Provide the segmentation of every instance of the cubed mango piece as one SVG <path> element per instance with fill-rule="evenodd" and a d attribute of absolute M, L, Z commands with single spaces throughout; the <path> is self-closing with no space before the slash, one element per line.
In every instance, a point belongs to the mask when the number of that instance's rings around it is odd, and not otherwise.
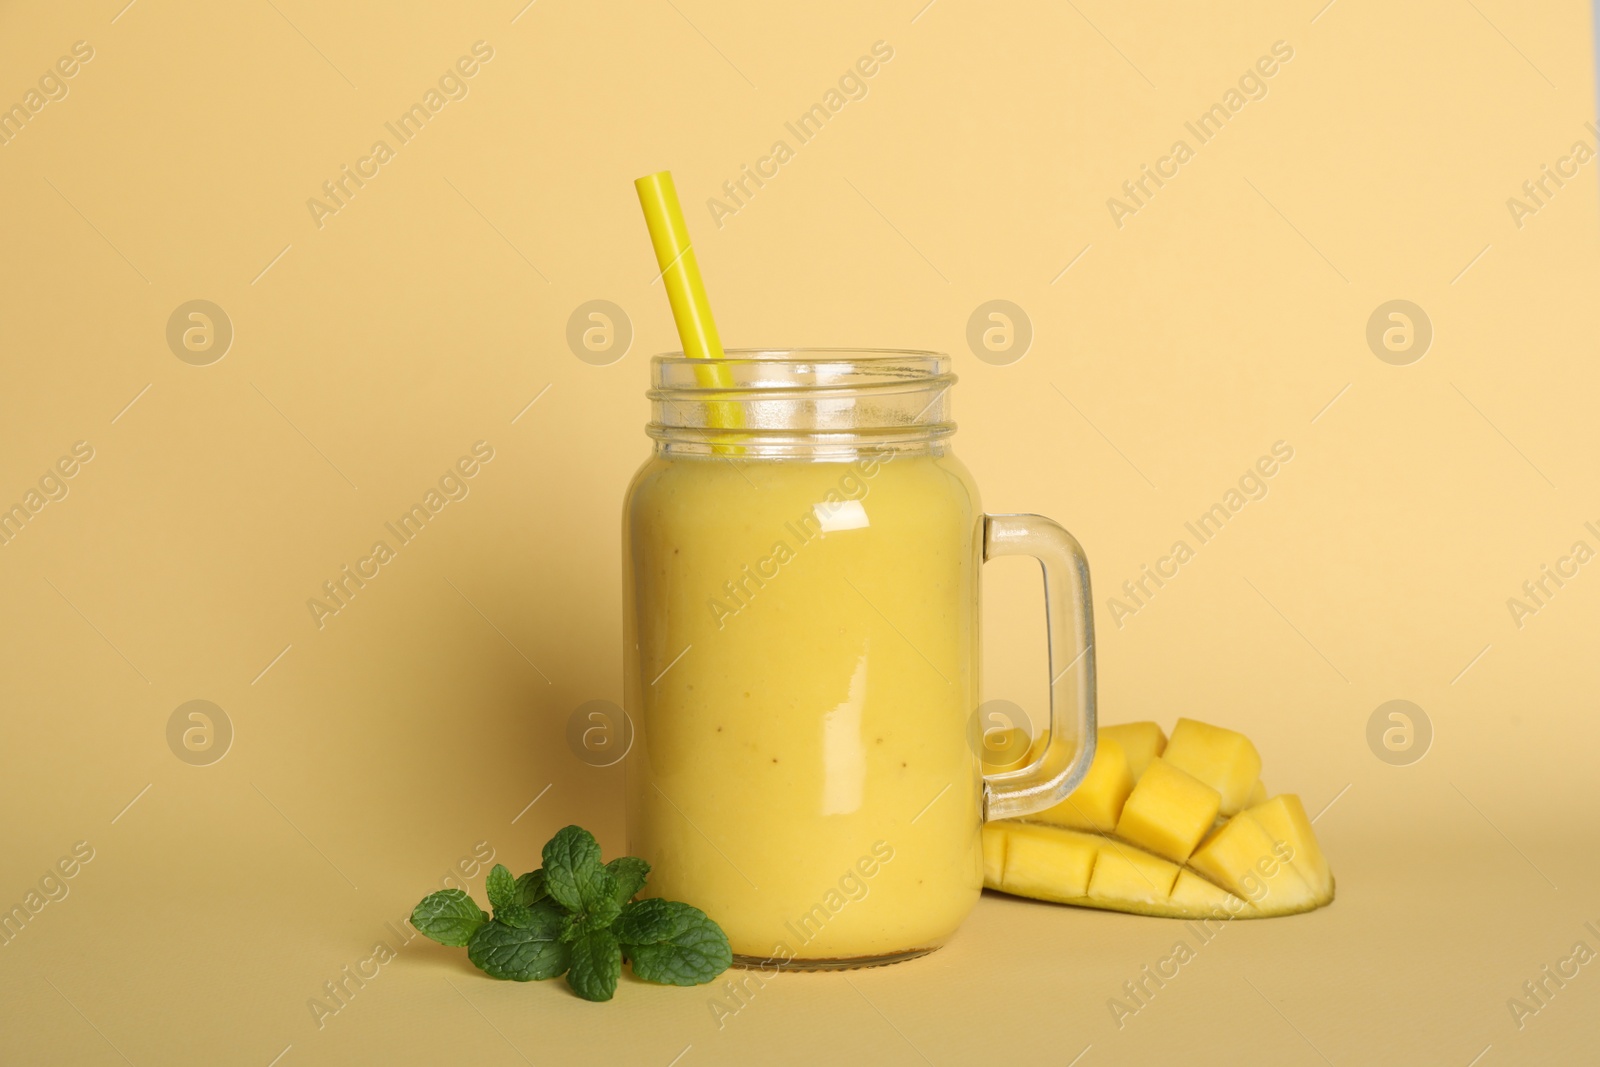
<path fill-rule="evenodd" d="M 1018 822 L 1005 821 L 986 825 L 985 835 L 997 832 L 1004 834 L 1003 868 L 998 887 L 1007 892 L 1052 901 L 1069 902 L 1085 896 L 1096 860 L 1099 838 L 1062 828 Z"/>
<path fill-rule="evenodd" d="M 1308 886 L 1318 903 L 1325 903 L 1333 897 L 1333 882 L 1330 869 L 1317 841 L 1312 826 L 1297 795 L 1283 794 L 1246 810 L 1246 814 L 1258 823 L 1275 843 L 1282 842 L 1287 845 L 1291 856 L 1290 863 Z"/>
<path fill-rule="evenodd" d="M 1281 846 L 1249 813 L 1240 813 L 1206 839 L 1188 860 L 1190 866 L 1214 882 L 1253 904 L 1261 914 L 1281 914 L 1309 909 L 1318 905 L 1315 895 L 1288 859 L 1292 854 L 1286 841 Z"/>
<path fill-rule="evenodd" d="M 1216 790 L 1221 798 L 1221 813 L 1230 816 L 1246 807 L 1250 793 L 1260 776 L 1261 759 L 1253 743 L 1241 733 L 1189 719 L 1180 718 L 1161 758 Z"/>
<path fill-rule="evenodd" d="M 1153 759 L 1162 755 L 1167 744 L 1167 736 L 1155 722 L 1146 721 L 1100 727 L 1098 735 L 1101 740 L 1111 738 L 1121 746 L 1127 759 L 1130 771 L 1135 781 L 1141 777 Z"/>
<path fill-rule="evenodd" d="M 1172 888 L 1180 872 L 1178 866 L 1142 850 L 1107 838 L 1100 838 L 1099 853 L 1087 888 L 1091 902 L 1112 904 L 1119 910 L 1131 910 L 1141 905 L 1153 910 L 1162 909 L 1168 904 Z"/>
<path fill-rule="evenodd" d="M 1202 839 L 1218 814 L 1220 798 L 1216 790 L 1167 762 L 1163 756 L 1153 760 L 1128 797 L 1115 830 L 1116 835 L 1174 862 L 1183 863 Z"/>
<path fill-rule="evenodd" d="M 1179 874 L 1169 896 L 1170 901 L 1176 909 L 1188 915 L 1230 918 L 1250 916 L 1254 910 L 1248 902 L 1187 869 L 1182 869 Z"/>
<path fill-rule="evenodd" d="M 1098 739 L 1094 758 L 1086 775 L 1079 785 L 1062 803 L 1029 817 L 1032 821 L 1081 830 L 1109 832 L 1115 828 L 1125 802 L 1134 785 L 1125 754 L 1117 741 L 1101 735 Z"/>

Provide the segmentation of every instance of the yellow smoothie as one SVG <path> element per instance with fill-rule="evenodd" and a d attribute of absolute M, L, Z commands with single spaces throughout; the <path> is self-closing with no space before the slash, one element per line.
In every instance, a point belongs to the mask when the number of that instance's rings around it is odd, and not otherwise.
<path fill-rule="evenodd" d="M 724 927 L 735 953 L 750 959 L 839 960 L 936 947 L 955 930 L 981 893 L 981 779 L 969 729 L 978 699 L 978 586 L 983 520 L 972 478 L 954 456 L 920 451 L 827 462 L 720 455 L 656 455 L 636 474 L 624 520 L 626 706 L 637 730 L 628 765 L 630 851 L 654 865 L 647 892 L 694 904 Z"/>

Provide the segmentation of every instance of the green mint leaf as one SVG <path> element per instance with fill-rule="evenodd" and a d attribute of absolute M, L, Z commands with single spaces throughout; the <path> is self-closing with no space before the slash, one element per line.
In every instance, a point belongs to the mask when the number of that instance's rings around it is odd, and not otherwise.
<path fill-rule="evenodd" d="M 488 917 L 464 890 L 447 889 L 428 895 L 415 907 L 411 916 L 411 924 L 423 935 L 441 944 L 458 947 L 467 945 L 474 934 L 488 921 Z"/>
<path fill-rule="evenodd" d="M 731 949 L 726 936 L 719 926 L 698 909 L 683 903 L 652 898 L 627 905 L 614 926 L 615 937 L 624 945 L 636 976 L 650 982 L 683 986 L 703 984 L 712 980 L 731 965 Z"/>
<path fill-rule="evenodd" d="M 519 903 L 514 903 L 502 907 L 496 908 L 494 912 L 494 920 L 508 926 L 521 929 L 531 928 L 538 918 L 534 909 Z"/>
<path fill-rule="evenodd" d="M 501 864 L 496 864 L 491 870 L 486 878 L 485 887 L 490 904 L 497 912 L 508 905 L 519 903 L 514 878 L 508 868 Z"/>
<path fill-rule="evenodd" d="M 651 868 L 647 862 L 637 857 L 619 857 L 607 864 L 606 868 L 613 876 L 616 882 L 616 899 L 619 904 L 624 904 L 630 900 L 643 888 Z"/>
<path fill-rule="evenodd" d="M 572 912 L 587 912 L 602 901 L 615 901 L 616 879 L 602 864 L 600 847 L 592 834 L 576 825 L 563 828 L 543 848 L 543 863 L 545 887 L 554 900 Z"/>
<path fill-rule="evenodd" d="M 467 947 L 469 959 L 492 978 L 518 981 L 541 980 L 559 975 L 568 970 L 572 948 L 558 939 L 565 918 L 550 908 L 529 908 L 533 920 L 528 927 L 514 927 L 497 920 L 483 925 L 473 934 Z"/>
<path fill-rule="evenodd" d="M 597 929 L 609 929 L 620 915 L 623 905 L 614 899 L 608 898 L 597 903 L 584 917 L 585 924 L 588 928 Z"/>
<path fill-rule="evenodd" d="M 578 996 L 591 1001 L 606 1001 L 612 998 L 620 977 L 621 963 L 621 949 L 616 938 L 605 928 L 591 928 L 583 930 L 572 944 L 570 967 L 567 973 L 568 984 Z"/>
<path fill-rule="evenodd" d="M 515 883 L 519 901 L 522 905 L 531 906 L 548 897 L 548 892 L 545 885 L 545 875 L 541 868 L 518 877 Z"/>
<path fill-rule="evenodd" d="M 657 943 L 670 937 L 679 931 L 685 919 L 675 902 L 657 898 L 652 898 L 627 904 L 621 910 L 620 917 L 611 930 L 622 944 L 626 946 Z"/>

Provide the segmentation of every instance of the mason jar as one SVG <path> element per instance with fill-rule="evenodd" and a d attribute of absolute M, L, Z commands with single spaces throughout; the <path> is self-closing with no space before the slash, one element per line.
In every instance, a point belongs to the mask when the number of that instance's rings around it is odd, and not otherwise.
<path fill-rule="evenodd" d="M 633 478 L 624 507 L 625 708 L 635 733 L 627 764 L 629 850 L 654 866 L 647 892 L 695 905 L 723 927 L 741 964 L 816 969 L 891 962 L 926 953 L 946 942 L 982 892 L 981 825 L 985 819 L 1023 816 L 1059 803 L 1084 777 L 1095 747 L 1094 658 L 1087 563 L 1077 542 L 1055 522 L 1033 515 L 984 515 L 973 478 L 952 451 L 951 394 L 955 381 L 947 355 L 916 351 L 798 349 L 735 351 L 714 362 L 669 354 L 652 360 L 651 455 Z M 985 777 L 980 762 L 980 571 L 984 560 L 1013 553 L 1035 556 L 1043 566 L 1051 680 L 1048 728 L 1031 763 Z"/>

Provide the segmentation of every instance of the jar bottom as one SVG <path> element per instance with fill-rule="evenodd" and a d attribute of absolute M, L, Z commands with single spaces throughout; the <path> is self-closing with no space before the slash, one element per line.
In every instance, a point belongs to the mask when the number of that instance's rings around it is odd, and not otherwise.
<path fill-rule="evenodd" d="M 774 957 L 768 958 L 734 953 L 732 960 L 733 966 L 748 969 L 808 972 L 838 971 L 885 966 L 925 956 L 937 950 L 941 946 L 933 945 L 883 954 L 852 957 L 811 959 Z"/>

